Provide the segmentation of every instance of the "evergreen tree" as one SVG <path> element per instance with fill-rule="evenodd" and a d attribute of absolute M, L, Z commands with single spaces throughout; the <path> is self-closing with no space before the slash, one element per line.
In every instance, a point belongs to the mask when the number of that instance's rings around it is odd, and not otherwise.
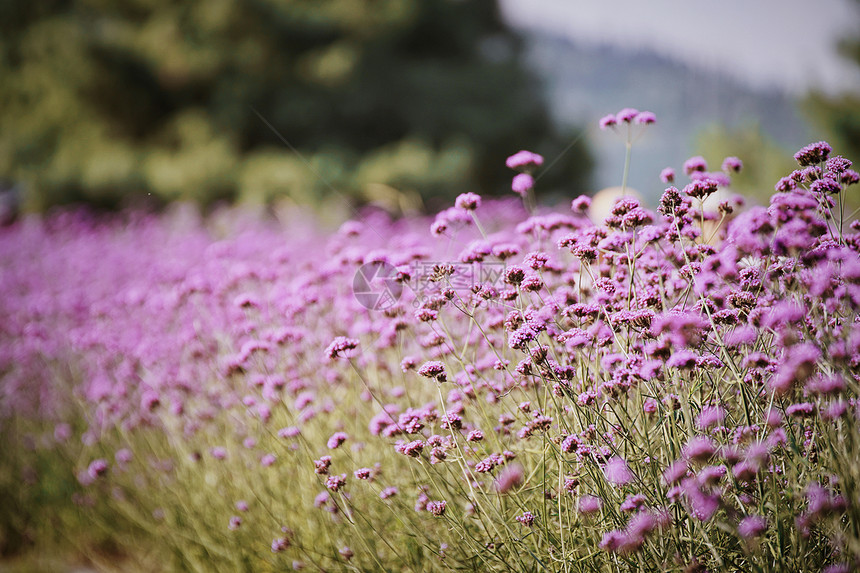
<path fill-rule="evenodd" d="M 521 63 L 519 39 L 501 23 L 494 0 L 41 0 L 11 0 L 0 4 L 0 176 L 23 185 L 28 210 L 79 199 L 112 207 L 149 193 L 163 201 L 182 199 L 208 204 L 221 198 L 266 203 L 283 196 L 312 204 L 324 197 L 347 195 L 358 201 L 380 198 L 449 199 L 461 191 L 505 192 L 510 181 L 504 158 L 524 146 L 552 156 L 568 144 L 550 125 L 539 86 Z M 541 182 L 547 186 L 563 186 L 573 194 L 582 192 L 592 165 L 586 148 L 581 146 Z"/>

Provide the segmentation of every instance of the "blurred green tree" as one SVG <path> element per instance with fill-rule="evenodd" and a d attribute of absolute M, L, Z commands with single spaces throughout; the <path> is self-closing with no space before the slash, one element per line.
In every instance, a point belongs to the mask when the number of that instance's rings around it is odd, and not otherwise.
<path fill-rule="evenodd" d="M 850 91 L 835 95 L 830 95 L 820 91 L 812 91 L 804 100 L 802 107 L 813 122 L 822 128 L 828 141 L 833 147 L 835 153 L 853 161 L 855 170 L 860 169 L 860 111 L 860 92 Z M 849 38 L 844 38 L 839 41 L 838 46 L 842 56 L 860 66 L 860 35 Z M 860 197 L 855 193 L 845 194 L 845 214 L 855 219 L 860 213 Z M 860 0 L 855 1 L 860 7 Z"/>
<path fill-rule="evenodd" d="M 493 0 L 44 0 L 8 0 L 0 4 L 0 177 L 22 184 L 26 209 L 40 210 L 59 203 L 82 201 L 113 207 L 150 194 L 162 201 L 193 200 L 205 205 L 223 199 L 266 204 L 283 197 L 311 205 L 343 193 L 358 201 L 378 200 L 403 206 L 420 205 L 435 197 L 446 200 L 465 189 L 495 194 L 506 190 L 511 175 L 504 166 L 505 156 L 525 146 L 552 156 L 566 147 L 565 137 L 552 129 L 536 78 L 521 64 L 519 39 L 503 25 Z M 555 169 L 546 176 L 544 186 L 568 188 L 574 195 L 586 189 L 592 161 L 585 143 L 579 143 L 563 169 Z"/>
<path fill-rule="evenodd" d="M 855 91 L 832 95 L 813 89 L 804 102 L 803 107 L 811 119 L 825 130 L 831 144 L 836 152 L 855 162 L 860 162 L 860 92 Z M 860 36 L 839 39 L 838 48 L 842 56 L 860 67 Z M 855 0 L 856 5 L 860 8 L 860 0 Z"/>

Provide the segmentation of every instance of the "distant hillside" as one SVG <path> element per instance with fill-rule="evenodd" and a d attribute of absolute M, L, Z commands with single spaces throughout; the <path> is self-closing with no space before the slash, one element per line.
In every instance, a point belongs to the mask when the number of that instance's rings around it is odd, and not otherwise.
<path fill-rule="evenodd" d="M 703 72 L 649 53 L 633 53 L 611 48 L 598 48 L 576 45 L 565 39 L 528 33 L 526 37 L 526 56 L 530 64 L 547 83 L 552 115 L 564 125 L 589 124 L 593 148 L 598 162 L 593 178 L 595 189 L 620 184 L 624 160 L 624 146 L 621 138 L 611 133 L 600 132 L 596 125 L 598 118 L 627 106 L 650 110 L 657 114 L 658 124 L 634 145 L 629 185 L 654 198 L 664 187 L 657 176 L 663 167 L 672 166 L 678 169 L 686 158 L 699 152 L 694 148 L 695 137 L 702 129 L 714 124 L 735 127 L 758 123 L 765 133 L 792 151 L 809 142 L 811 129 L 797 111 L 794 99 L 777 91 L 755 91 L 732 79 Z"/>

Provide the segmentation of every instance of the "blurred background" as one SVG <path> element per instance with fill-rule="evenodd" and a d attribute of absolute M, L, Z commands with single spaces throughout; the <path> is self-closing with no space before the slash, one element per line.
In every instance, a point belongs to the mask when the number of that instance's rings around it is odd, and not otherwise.
<path fill-rule="evenodd" d="M 6 0 L 0 4 L 0 188 L 3 204 L 26 212 L 80 201 L 105 210 L 138 205 L 158 207 L 181 199 L 207 208 L 225 201 L 262 206 L 294 202 L 328 212 L 344 212 L 350 204 L 377 203 L 396 213 L 446 207 L 458 193 L 507 194 L 511 175 L 504 158 L 523 147 L 547 156 L 537 192 L 551 201 L 620 184 L 625 143 L 619 136 L 596 129 L 597 118 L 628 106 L 654 111 L 659 119 L 634 146 L 630 184 L 652 200 L 663 190 L 658 171 L 701 153 L 717 168 L 724 155 L 738 155 L 748 167 L 736 182 L 744 192 L 767 196 L 777 178 L 794 168 L 789 154 L 808 142 L 826 137 L 845 157 L 860 161 L 860 3 L 855 0 L 779 1 L 702 0 L 695 2 L 607 0 L 598 3 L 549 0 Z"/>

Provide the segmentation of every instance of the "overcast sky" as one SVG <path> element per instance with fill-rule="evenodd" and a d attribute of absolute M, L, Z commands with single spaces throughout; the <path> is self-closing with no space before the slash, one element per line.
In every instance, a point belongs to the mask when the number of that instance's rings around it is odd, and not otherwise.
<path fill-rule="evenodd" d="M 860 10 L 856 1 L 848 0 L 500 0 L 504 14 L 515 27 L 549 31 L 589 45 L 608 45 L 632 49 L 647 49 L 689 64 L 729 74 L 756 88 L 779 88 L 798 94 L 815 87 L 831 93 L 843 90 L 860 91 L 860 71 L 836 54 L 836 43 L 839 38 L 860 33 Z"/>

